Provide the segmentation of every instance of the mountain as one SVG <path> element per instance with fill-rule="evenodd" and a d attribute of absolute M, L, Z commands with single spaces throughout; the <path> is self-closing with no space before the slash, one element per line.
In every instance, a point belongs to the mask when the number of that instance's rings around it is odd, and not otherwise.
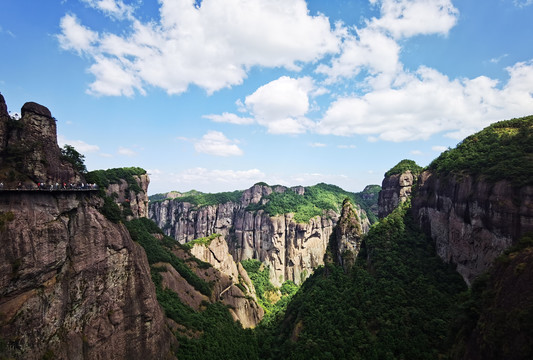
<path fill-rule="evenodd" d="M 262 328 L 260 347 L 261 357 L 267 359 L 335 359 L 344 358 L 381 359 L 388 358 L 431 359 L 440 358 L 463 359 L 528 359 L 533 356 L 532 305 L 531 277 L 533 273 L 531 227 L 533 223 L 531 193 L 533 146 L 533 116 L 497 123 L 466 139 L 455 148 L 444 153 L 425 170 L 398 166 L 387 172 L 380 195 L 379 209 L 383 217 L 363 238 L 360 252 L 350 272 L 333 262 L 328 262 L 307 280 L 274 326 Z M 339 239 L 337 235 L 331 239 L 334 244 Z"/>
<path fill-rule="evenodd" d="M 288 280 L 300 285 L 322 263 L 330 237 L 339 218 L 342 204 L 345 198 L 355 199 L 355 194 L 347 192 L 335 186 L 324 184 L 307 187 L 288 188 L 281 186 L 269 186 L 261 182 L 247 190 L 229 193 L 209 194 L 196 193 L 179 195 L 164 199 L 159 196 L 149 204 L 149 217 L 170 236 L 183 244 L 195 239 L 217 233 L 225 236 L 230 253 L 237 262 L 249 259 L 257 259 L 270 268 L 270 280 L 277 287 Z M 360 206 L 356 206 L 359 224 L 363 232 L 369 231 L 370 222 L 367 214 Z M 369 189 L 367 203 L 377 200 Z"/>
<path fill-rule="evenodd" d="M 172 358 L 171 345 L 175 341 L 165 322 L 165 317 L 155 297 L 155 287 L 151 280 L 149 266 L 143 249 L 133 241 L 124 225 L 110 221 L 99 211 L 104 203 L 97 191 L 56 187 L 56 183 L 78 184 L 85 181 L 84 175 L 76 171 L 70 162 L 64 159 L 57 144 L 55 121 L 46 107 L 33 103 L 23 105 L 21 120 L 10 120 L 2 96 L 0 100 L 1 178 L 4 186 L 0 192 L 0 268 L 0 357 L 5 358 L 35 359 L 50 358 L 64 359 L 125 358 Z M 37 182 L 45 183 L 46 187 L 39 190 Z"/>

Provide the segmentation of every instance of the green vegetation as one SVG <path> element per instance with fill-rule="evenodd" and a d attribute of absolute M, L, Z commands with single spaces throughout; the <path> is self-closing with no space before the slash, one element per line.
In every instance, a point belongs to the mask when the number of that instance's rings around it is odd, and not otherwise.
<path fill-rule="evenodd" d="M 0 231 L 6 230 L 5 229 L 5 227 L 7 223 L 13 221 L 15 217 L 13 212 L 9 211 L 5 212 L 0 212 Z"/>
<path fill-rule="evenodd" d="M 172 247 L 177 245 L 176 241 L 172 238 L 163 236 L 163 240 L 159 240 L 150 234 L 156 233 L 162 235 L 162 231 L 157 227 L 153 221 L 145 218 L 140 218 L 129 221 L 125 224 L 128 229 L 133 240 L 139 243 L 144 249 L 147 255 L 148 261 L 150 265 L 160 262 L 168 263 L 172 265 L 179 274 L 190 284 L 201 293 L 209 297 L 212 292 L 212 285 L 207 283 L 199 277 L 187 266 L 185 262 L 172 253 Z"/>
<path fill-rule="evenodd" d="M 129 189 L 133 191 L 138 194 L 142 190 L 133 176 L 138 176 L 146 174 L 146 170 L 138 167 L 126 167 L 124 168 L 116 168 L 105 170 L 97 170 L 89 172 L 86 176 L 87 182 L 97 184 L 101 189 L 106 188 L 111 184 L 119 184 L 123 179 L 127 182 Z"/>
<path fill-rule="evenodd" d="M 209 246 L 212 241 L 217 238 L 223 235 L 216 233 L 206 237 L 198 238 L 184 244 L 183 246 L 189 249 L 190 249 L 195 245 L 199 244 L 197 245 Z"/>
<path fill-rule="evenodd" d="M 274 286 L 270 281 L 270 269 L 266 267 L 257 259 L 248 259 L 241 262 L 242 265 L 247 272 L 254 286 L 258 300 L 259 305 L 264 309 L 265 313 L 262 324 L 269 324 L 277 317 L 282 316 L 292 296 L 298 291 L 299 287 L 293 282 L 289 280 L 285 281 L 279 289 Z"/>
<path fill-rule="evenodd" d="M 381 185 L 369 185 L 361 192 L 354 194 L 353 202 L 361 206 L 362 209 L 365 210 L 371 224 L 378 222 L 378 205 L 379 193 L 381 190 Z"/>
<path fill-rule="evenodd" d="M 533 185 L 533 116 L 497 122 L 477 133 L 468 137 L 458 144 L 456 148 L 445 151 L 429 165 L 429 169 L 443 175 L 452 174 L 456 175 L 467 174 L 486 177 L 489 181 L 509 180 L 516 186 Z"/>
<path fill-rule="evenodd" d="M 450 343 L 452 358 L 469 358 L 471 354 L 476 354 L 476 358 L 491 359 L 533 359 L 533 291 L 530 280 L 533 273 L 533 234 L 528 234 L 520 239 L 518 243 L 506 250 L 495 262 L 494 266 L 486 273 L 477 278 L 469 291 L 464 293 L 462 300 L 458 306 L 458 315 L 450 333 Z"/>
<path fill-rule="evenodd" d="M 401 174 L 409 170 L 412 172 L 415 177 L 421 173 L 423 169 L 423 168 L 418 165 L 412 160 L 405 159 L 403 160 L 402 160 L 396 165 L 395 166 L 385 173 L 385 177 L 389 177 L 389 176 Z"/>
<path fill-rule="evenodd" d="M 243 192 L 238 190 L 232 192 L 210 193 L 205 193 L 199 192 L 195 190 L 191 190 L 191 191 L 184 193 L 180 196 L 173 199 L 173 201 L 180 202 L 186 202 L 198 207 L 214 205 L 221 204 L 229 202 L 239 202 L 242 196 Z M 155 202 L 162 201 L 167 199 L 166 194 L 158 194 L 150 196 L 150 202 Z"/>
<path fill-rule="evenodd" d="M 241 359 L 257 360 L 257 341 L 252 330 L 248 329 L 243 329 L 241 325 L 233 320 L 227 308 L 222 303 L 204 303 L 205 311 L 195 311 L 181 302 L 177 294 L 171 290 L 162 288 L 162 279 L 159 269 L 152 268 L 152 278 L 156 287 L 157 299 L 165 311 L 165 315 L 181 325 L 175 333 L 179 343 L 179 347 L 176 352 L 177 357 L 182 360 L 197 360 L 212 359 L 216 360 Z"/>
<path fill-rule="evenodd" d="M 71 163 L 74 169 L 79 172 L 84 174 L 88 171 L 84 163 L 85 156 L 79 153 L 73 146 L 66 144 L 61 150 L 61 154 L 63 159 Z"/>
<path fill-rule="evenodd" d="M 164 236 L 162 232 L 153 221 L 143 218 L 125 223 L 133 239 L 139 243 L 145 250 L 151 269 L 152 279 L 155 285 L 157 298 L 167 316 L 180 325 L 175 333 L 179 343 L 179 348 L 175 350 L 178 359 L 218 359 L 222 360 L 231 359 L 257 359 L 257 342 L 252 330 L 243 329 L 241 325 L 234 321 L 227 307 L 220 303 L 213 303 L 204 302 L 202 311 L 196 311 L 183 303 L 175 292 L 167 288 L 163 289 L 161 272 L 166 268 L 157 267 L 153 265 L 160 262 L 170 263 L 180 274 L 185 280 L 206 296 L 211 296 L 211 286 L 195 274 L 184 261 L 174 255 L 171 250 L 178 245 L 174 239 Z M 160 241 L 151 234 L 158 234 L 163 237 Z"/>
<path fill-rule="evenodd" d="M 306 187 L 304 195 L 299 195 L 292 190 L 288 189 L 283 193 L 274 192 L 264 198 L 269 201 L 264 204 L 250 204 L 247 208 L 248 211 L 264 210 L 270 217 L 287 213 L 294 213 L 294 220 L 299 223 L 307 223 L 312 217 L 321 216 L 329 210 L 338 212 L 345 198 L 350 198 L 355 204 L 355 194 L 345 191 L 338 186 L 321 183 L 313 186 Z"/>
<path fill-rule="evenodd" d="M 407 209 L 404 205 L 373 227 L 365 238 L 362 249 L 352 270 L 347 274 L 338 266 L 331 264 L 317 270 L 302 286 L 290 303 L 283 318 L 277 320 L 275 324 L 259 328 L 260 358 L 267 359 L 435 359 L 445 356 L 448 348 L 446 343 L 447 329 L 453 318 L 453 305 L 459 293 L 466 288 L 459 275 L 436 256 L 432 243 L 417 228 L 407 213 Z"/>

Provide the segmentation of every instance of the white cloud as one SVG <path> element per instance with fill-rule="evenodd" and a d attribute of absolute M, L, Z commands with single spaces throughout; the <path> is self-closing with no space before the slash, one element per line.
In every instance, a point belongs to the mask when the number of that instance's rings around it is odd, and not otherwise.
<path fill-rule="evenodd" d="M 241 117 L 235 114 L 231 113 L 224 112 L 222 115 L 213 114 L 207 115 L 202 116 L 215 122 L 229 123 L 233 124 L 242 125 L 251 124 L 255 121 L 254 120 L 253 118 L 245 117 Z"/>
<path fill-rule="evenodd" d="M 309 146 L 313 147 L 314 148 L 322 148 L 327 146 L 327 145 L 323 143 L 316 142 L 314 143 L 309 144 Z"/>
<path fill-rule="evenodd" d="M 133 157 L 137 155 L 137 154 L 138 153 L 131 149 L 123 147 L 119 147 L 118 152 L 121 156 L 122 155 L 130 157 Z"/>
<path fill-rule="evenodd" d="M 315 72 L 325 74 L 328 78 L 326 83 L 332 83 L 338 80 L 342 77 L 347 78 L 355 77 L 364 69 L 368 71 L 370 75 L 377 75 L 386 76 L 385 82 L 388 84 L 390 80 L 401 68 L 399 61 L 400 46 L 392 39 L 379 31 L 374 29 L 364 28 L 366 29 L 357 30 L 355 35 L 346 35 L 341 48 L 341 54 L 332 60 L 331 67 L 321 63 L 317 68 Z"/>
<path fill-rule="evenodd" d="M 514 0 L 514 4 L 519 7 L 523 7 L 528 6 L 533 4 L 533 0 Z"/>
<path fill-rule="evenodd" d="M 61 148 L 62 147 L 67 144 L 72 146 L 79 152 L 83 154 L 85 153 L 96 152 L 100 150 L 99 146 L 95 145 L 88 144 L 85 142 L 81 140 L 73 140 L 67 139 L 62 135 L 58 135 L 58 144 Z"/>
<path fill-rule="evenodd" d="M 98 33 L 92 31 L 86 27 L 82 26 L 75 15 L 68 14 L 63 17 L 60 22 L 62 33 L 57 36 L 61 47 L 66 50 L 73 50 L 80 54 L 83 52 L 90 52 L 98 41 L 99 39 Z"/>
<path fill-rule="evenodd" d="M 410 151 L 410 154 L 417 156 L 424 154 L 421 152 L 423 151 L 417 150 L 414 150 Z"/>
<path fill-rule="evenodd" d="M 223 133 L 216 131 L 210 131 L 194 144 L 194 147 L 197 152 L 217 156 L 221 156 L 225 157 L 230 156 L 239 156 L 243 154 L 243 152 L 237 145 L 237 141 L 228 139 Z"/>
<path fill-rule="evenodd" d="M 131 17 L 134 9 L 131 5 L 126 5 L 123 1 L 119 0 L 81 0 L 91 7 L 99 10 L 103 12 L 107 15 L 114 18 L 118 19 L 122 19 Z"/>
<path fill-rule="evenodd" d="M 135 89 L 141 92 L 148 86 L 160 87 L 170 94 L 178 94 L 186 91 L 189 85 L 193 84 L 205 89 L 209 93 L 242 83 L 249 69 L 254 66 L 277 67 L 298 70 L 301 62 L 311 62 L 337 51 L 339 40 L 336 32 L 331 30 L 329 20 L 323 15 L 310 16 L 305 0 L 203 0 L 198 9 L 191 0 L 160 0 L 160 22 L 144 23 L 130 15 L 131 28 L 127 34 L 98 33 L 82 26 L 74 15 L 66 15 L 61 21 L 62 32 L 58 36 L 62 48 L 85 53 L 94 62 L 89 71 L 96 77 L 90 88 L 91 93 L 105 95 L 130 95 Z M 122 1 L 108 1 L 86 0 L 91 5 L 110 14 L 127 14 Z M 105 71 L 111 67 L 126 77 L 126 83 L 115 82 L 114 71 Z"/>
<path fill-rule="evenodd" d="M 447 35 L 449 31 L 457 22 L 459 11 L 455 8 L 450 0 L 370 0 L 371 3 L 377 4 L 381 4 L 381 18 L 373 18 L 367 26 L 385 30 L 395 38 L 409 37 L 417 35 L 438 34 Z"/>
<path fill-rule="evenodd" d="M 296 79 L 287 76 L 283 76 L 278 79 L 264 85 L 259 88 L 252 94 L 246 97 L 245 103 L 251 114 L 259 124 L 266 127 L 270 133 L 279 134 L 293 134 L 302 133 L 313 127 L 314 123 L 305 117 L 310 108 L 309 97 L 309 93 L 313 91 L 314 87 L 312 79 L 308 77 Z"/>
<path fill-rule="evenodd" d="M 356 145 L 338 145 L 337 148 L 342 149 L 355 149 L 356 147 Z"/>
<path fill-rule="evenodd" d="M 507 68 L 510 78 L 503 88 L 499 86 L 498 81 L 482 76 L 472 79 L 450 79 L 436 70 L 421 66 L 415 73 L 401 73 L 390 87 L 371 91 L 361 96 L 345 97 L 333 102 L 315 129 L 320 133 L 346 136 L 355 134 L 368 135 L 371 141 L 377 137 L 382 140 L 399 141 L 426 139 L 435 134 L 444 132 L 449 137 L 460 139 L 482 128 L 495 121 L 513 117 L 524 116 L 533 113 L 533 61 L 519 63 Z"/>

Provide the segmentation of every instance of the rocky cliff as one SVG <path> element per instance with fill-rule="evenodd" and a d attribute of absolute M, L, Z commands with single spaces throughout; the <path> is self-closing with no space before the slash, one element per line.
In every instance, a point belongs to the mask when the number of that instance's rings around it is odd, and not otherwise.
<path fill-rule="evenodd" d="M 10 118 L 3 96 L 0 93 L 0 181 L 4 183 L 5 187 L 15 188 L 16 187 L 33 188 L 37 187 L 37 183 L 55 184 L 70 183 L 76 184 L 84 182 L 84 178 L 74 169 L 71 163 L 61 156 L 61 151 L 57 143 L 56 122 L 48 108 L 33 102 L 25 103 L 21 110 L 21 120 L 14 120 Z"/>
<path fill-rule="evenodd" d="M 412 189 L 415 182 L 415 177 L 411 171 L 409 170 L 402 173 L 392 175 L 385 177 L 382 183 L 382 188 L 379 194 L 378 205 L 378 217 L 383 218 L 389 214 L 401 203 L 410 198 Z"/>
<path fill-rule="evenodd" d="M 228 243 L 229 252 L 237 262 L 254 257 L 270 267 L 271 282 L 277 287 L 287 280 L 291 280 L 300 285 L 312 272 L 316 267 L 323 264 L 323 260 L 330 236 L 341 214 L 331 210 L 302 223 L 295 222 L 293 213 L 271 216 L 261 209 L 255 211 L 249 210 L 250 205 L 263 205 L 267 203 L 271 194 L 280 194 L 291 191 L 303 197 L 306 191 L 304 187 L 289 188 L 278 186 L 273 188 L 266 185 L 258 184 L 243 192 L 238 201 L 231 201 L 219 204 L 199 207 L 176 199 L 151 203 L 149 207 L 149 217 L 157 223 L 167 234 L 183 244 L 197 238 L 216 233 L 223 235 Z M 369 229 L 369 222 L 363 211 L 357 209 L 363 232 Z"/>
<path fill-rule="evenodd" d="M 496 257 L 526 234 L 533 231 L 533 127 L 533 116 L 495 123 L 477 133 L 466 138 L 455 148 L 444 152 L 428 166 L 428 170 L 421 174 L 417 190 L 412 202 L 413 215 L 424 230 L 436 242 L 437 254 L 446 261 L 457 265 L 457 269 L 468 284 L 479 275 L 488 269 Z"/>
<path fill-rule="evenodd" d="M 7 356 L 28 359 L 41 359 L 46 353 L 58 359 L 131 358 L 164 358 L 169 351 L 171 337 L 156 299 L 145 254 L 132 240 L 123 225 L 110 223 L 97 209 L 100 200 L 93 195 L 76 193 L 33 193 L 1 192 L 0 197 L 0 213 L 4 219 L 0 233 L 2 248 L 0 255 L 0 314 L 0 335 L 7 345 Z"/>
<path fill-rule="evenodd" d="M 235 263 L 229 251 L 226 241 L 222 237 L 218 237 L 207 244 L 195 244 L 191 249 L 191 254 L 197 258 L 210 264 L 221 273 L 217 279 L 217 289 L 215 289 L 215 299 L 227 305 L 234 319 L 240 322 L 244 328 L 253 328 L 260 322 L 263 317 L 264 313 L 263 309 L 257 304 L 257 299 L 255 289 L 246 271 L 240 263 Z"/>
<path fill-rule="evenodd" d="M 166 324 L 164 315 L 157 301 L 145 252 L 133 241 L 124 225 L 110 222 L 99 211 L 103 201 L 96 191 L 26 191 L 34 188 L 34 182 L 77 182 L 83 180 L 68 161 L 63 160 L 57 144 L 55 122 L 47 108 L 34 103 L 28 103 L 23 106 L 21 120 L 16 121 L 6 118 L 6 108 L 2 98 L 0 102 L 1 131 L 0 160 L 6 185 L 0 193 L 0 339 L 2 344 L 0 357 L 23 359 L 117 359 L 173 358 L 169 349 L 175 341 Z M 21 182 L 20 190 L 10 190 L 11 181 Z"/>
<path fill-rule="evenodd" d="M 419 186 L 412 203 L 414 215 L 425 232 L 430 235 L 435 242 L 438 255 L 447 262 L 457 264 L 457 270 L 469 285 L 479 275 L 488 269 L 496 257 L 525 234 L 533 231 L 533 186 L 514 187 L 510 181 L 503 180 L 494 183 L 470 176 L 439 176 L 427 170 L 419 177 Z"/>
<path fill-rule="evenodd" d="M 359 219 L 351 201 L 346 200 L 343 204 L 342 209 L 341 216 L 335 228 L 334 235 L 329 243 L 336 262 L 343 267 L 344 271 L 347 272 L 352 268 L 354 264 L 360 249 L 362 235 L 362 231 Z"/>
<path fill-rule="evenodd" d="M 134 190 L 125 179 L 118 179 L 118 181 L 114 183 L 110 183 L 105 189 L 106 195 L 114 198 L 122 213 L 126 214 L 126 220 L 135 219 L 148 216 L 148 207 L 149 201 L 147 191 L 150 180 L 147 174 L 141 174 L 139 175 L 135 174 L 131 176 L 137 185 Z"/>

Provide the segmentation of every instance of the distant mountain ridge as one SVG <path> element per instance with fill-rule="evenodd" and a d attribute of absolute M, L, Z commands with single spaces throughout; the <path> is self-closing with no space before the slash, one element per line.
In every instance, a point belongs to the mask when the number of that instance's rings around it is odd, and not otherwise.
<path fill-rule="evenodd" d="M 369 217 L 358 203 L 370 209 L 377 200 L 376 187 L 368 187 L 367 192 L 356 194 L 345 191 L 334 185 L 323 184 L 307 187 L 300 186 L 289 188 L 282 186 L 270 186 L 264 183 L 258 183 L 248 190 L 214 194 L 195 193 L 178 196 L 163 200 L 159 196 L 149 204 L 149 217 L 170 236 L 174 237 L 181 244 L 216 233 L 224 235 L 231 253 L 236 261 L 256 258 L 271 267 L 271 282 L 278 287 L 287 279 L 299 284 L 307 278 L 317 266 L 322 265 L 329 238 L 339 217 L 344 199 L 348 198 L 356 203 L 356 210 L 362 231 L 367 231 L 370 225 Z"/>

